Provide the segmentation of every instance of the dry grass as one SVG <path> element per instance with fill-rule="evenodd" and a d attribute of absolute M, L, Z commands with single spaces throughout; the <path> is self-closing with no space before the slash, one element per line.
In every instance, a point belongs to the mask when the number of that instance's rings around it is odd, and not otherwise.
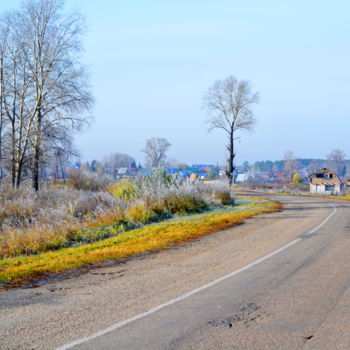
<path fill-rule="evenodd" d="M 309 184 L 307 183 L 296 184 L 292 183 L 271 183 L 255 184 L 245 183 L 241 183 L 234 187 L 238 188 L 236 189 L 258 191 L 262 193 L 273 193 L 284 194 L 286 193 L 296 195 L 300 195 L 309 192 Z"/>
<path fill-rule="evenodd" d="M 100 179 L 97 175 L 78 171 L 71 176 L 69 181 L 74 188 L 60 185 L 45 189 L 37 193 L 28 188 L 17 190 L 7 187 L 1 187 L 0 196 L 0 258 L 12 257 L 25 254 L 36 254 L 65 247 L 80 245 L 98 241 L 139 226 L 168 219 L 176 215 L 185 215 L 191 213 L 198 213 L 227 204 L 230 198 L 230 190 L 227 184 L 218 182 L 210 185 L 194 182 L 179 181 L 175 178 L 158 171 L 146 178 L 131 180 L 123 180 L 116 184 L 107 186 L 105 191 L 96 191 L 104 188 L 106 182 L 104 178 Z"/>
<path fill-rule="evenodd" d="M 323 195 L 315 194 L 308 192 L 301 193 L 285 192 L 279 192 L 263 191 L 257 190 L 258 193 L 265 194 L 279 195 L 294 196 L 310 197 L 315 198 L 331 199 L 340 200 L 345 200 L 349 201 L 350 199 L 350 193 L 348 193 L 344 195 Z M 234 189 L 236 191 L 241 190 L 245 190 L 236 186 Z M 257 198 L 259 197 L 255 197 L 253 198 Z"/>
<path fill-rule="evenodd" d="M 211 213 L 197 215 L 189 218 L 170 220 L 160 223 L 150 225 L 130 231 L 108 239 L 74 248 L 67 248 L 30 256 L 23 256 L 5 259 L 0 261 L 0 280 L 3 284 L 24 282 L 43 277 L 49 274 L 56 274 L 68 269 L 108 260 L 123 258 L 148 251 L 154 251 L 167 248 L 184 241 L 196 239 L 202 236 L 228 228 L 243 222 L 247 218 L 259 214 L 272 212 L 278 210 L 281 206 L 277 203 L 263 202 L 259 197 L 259 203 L 253 202 L 250 207 L 246 203 L 242 203 L 242 207 L 236 207 L 232 210 Z"/>
<path fill-rule="evenodd" d="M 348 193 L 344 195 L 340 196 L 342 195 L 337 196 L 333 195 L 319 195 L 313 194 L 309 193 L 311 194 L 304 194 L 304 196 L 307 196 L 319 198 L 331 199 L 342 200 L 350 200 L 350 193 Z"/>

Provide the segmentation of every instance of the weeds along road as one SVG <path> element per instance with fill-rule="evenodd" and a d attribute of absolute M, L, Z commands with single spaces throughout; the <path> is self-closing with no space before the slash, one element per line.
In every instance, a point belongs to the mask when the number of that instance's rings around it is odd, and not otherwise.
<path fill-rule="evenodd" d="M 234 349 L 350 349 L 350 203 L 339 201 L 304 197 L 270 196 L 284 204 L 284 211 L 256 217 L 237 227 L 207 236 L 198 241 L 156 254 L 152 254 L 115 266 L 93 270 L 82 276 L 52 283 L 30 289 L 19 289 L 0 293 L 0 349 Z"/>

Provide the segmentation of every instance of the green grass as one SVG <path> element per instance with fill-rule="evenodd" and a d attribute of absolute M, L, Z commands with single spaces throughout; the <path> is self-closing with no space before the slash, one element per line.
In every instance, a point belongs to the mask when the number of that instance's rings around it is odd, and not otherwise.
<path fill-rule="evenodd" d="M 230 206 L 210 213 L 199 214 L 179 219 L 173 219 L 129 231 L 97 242 L 76 247 L 64 248 L 54 251 L 45 252 L 37 255 L 26 255 L 0 260 L 0 284 L 6 285 L 13 284 L 19 285 L 37 279 L 45 278 L 49 275 L 56 275 L 68 269 L 75 268 L 104 261 L 119 259 L 146 252 L 165 249 L 184 241 L 196 239 L 202 236 L 228 228 L 241 223 L 246 219 L 255 215 L 272 212 L 280 209 L 281 204 L 264 201 L 260 198 L 252 200 L 248 197 L 241 197 L 239 205 L 234 207 Z"/>

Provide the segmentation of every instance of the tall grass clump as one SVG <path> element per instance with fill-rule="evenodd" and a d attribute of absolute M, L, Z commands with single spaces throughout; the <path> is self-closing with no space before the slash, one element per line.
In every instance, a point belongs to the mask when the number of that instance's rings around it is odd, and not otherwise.
<path fill-rule="evenodd" d="M 110 185 L 113 181 L 111 177 L 105 174 L 100 174 L 88 171 L 87 169 L 81 168 L 76 169 L 72 169 L 68 171 L 68 184 L 75 189 L 79 190 L 94 191 L 101 191 L 106 189 L 108 185 Z"/>
<path fill-rule="evenodd" d="M 35 253 L 51 249 L 56 249 L 64 246 L 68 246 L 76 231 L 88 223 L 97 223 L 98 218 L 113 214 L 118 213 L 118 201 L 107 192 L 94 192 L 79 190 L 68 187 L 61 187 L 57 189 L 43 189 L 38 192 L 26 187 L 16 190 L 2 185 L 0 193 L 0 257 Z"/>

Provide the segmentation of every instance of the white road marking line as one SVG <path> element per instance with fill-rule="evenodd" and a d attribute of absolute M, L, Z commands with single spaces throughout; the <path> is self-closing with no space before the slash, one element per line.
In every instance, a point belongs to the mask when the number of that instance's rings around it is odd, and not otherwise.
<path fill-rule="evenodd" d="M 335 206 L 331 206 L 333 207 L 333 212 L 324 220 L 317 226 L 306 234 L 312 234 L 322 227 L 323 225 L 327 223 L 332 216 L 337 212 L 337 210 Z"/>
<path fill-rule="evenodd" d="M 284 246 L 268 254 L 241 268 L 219 278 L 198 288 L 197 288 L 178 297 L 170 300 L 166 302 L 128 319 L 118 322 L 111 326 L 105 329 L 95 333 L 89 336 L 79 339 L 70 343 L 57 348 L 56 350 L 67 350 L 101 336 L 111 332 L 120 328 L 128 324 L 157 312 L 162 309 L 176 303 L 188 298 L 223 281 L 232 277 L 242 272 L 247 270 L 252 267 L 259 264 L 264 261 L 276 255 L 294 245 L 304 239 L 302 238 L 298 238 Z M 327 223 L 332 216 L 338 211 L 334 205 L 333 207 L 333 212 L 327 216 L 327 218 L 320 223 L 320 224 L 306 234 L 312 234 L 322 227 L 323 225 Z"/>

